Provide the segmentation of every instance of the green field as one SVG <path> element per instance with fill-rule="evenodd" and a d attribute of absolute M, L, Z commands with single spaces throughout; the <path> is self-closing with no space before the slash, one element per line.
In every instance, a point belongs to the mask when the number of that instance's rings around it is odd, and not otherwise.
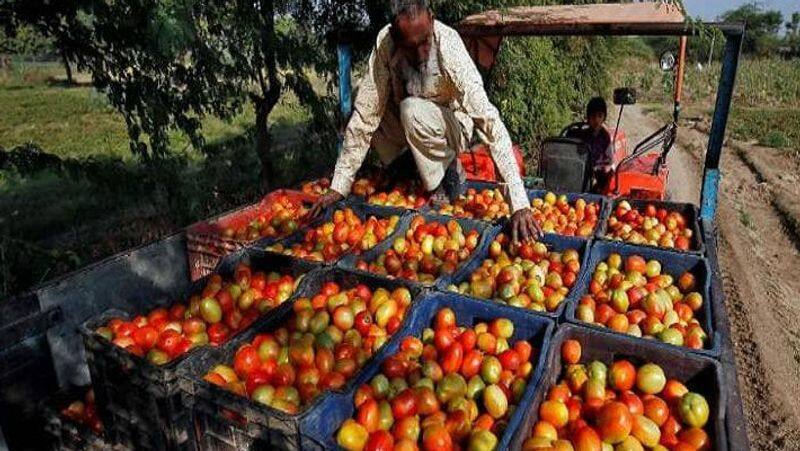
<path fill-rule="evenodd" d="M 732 136 L 747 141 L 755 141 L 763 145 L 782 148 L 795 153 L 800 147 L 800 60 L 784 60 L 776 58 L 759 59 L 743 59 L 740 64 L 728 129 Z M 672 81 L 669 76 L 664 76 L 656 66 L 656 62 L 639 59 L 630 59 L 620 66 L 615 76 L 615 84 L 636 87 L 641 103 L 657 103 L 671 109 Z M 714 63 L 700 70 L 690 64 L 686 70 L 684 106 L 684 117 L 711 116 L 713 110 L 721 64 Z"/>
<path fill-rule="evenodd" d="M 180 133 L 170 134 L 172 156 L 166 161 L 148 165 L 132 155 L 122 116 L 108 104 L 105 96 L 88 85 L 86 76 L 77 76 L 80 86 L 66 87 L 55 78 L 64 76 L 62 66 L 52 63 L 18 64 L 10 70 L 0 71 L 0 105 L 5 106 L 0 118 L 0 149 L 21 163 L 0 169 L 0 297 L 127 248 L 148 242 L 203 218 L 254 200 L 259 196 L 259 164 L 254 149 L 251 130 L 254 114 L 248 109 L 229 122 L 214 119 L 204 120 L 203 125 L 206 142 L 203 148 L 195 150 Z M 325 159 L 303 148 L 301 139 L 309 114 L 292 96 L 286 94 L 271 116 L 277 166 L 281 168 L 277 185 L 291 184 L 310 172 L 309 159 L 317 164 L 316 169 L 325 164 Z M 32 153 L 14 149 L 31 144 L 42 150 Z M 61 159 L 61 164 L 39 164 L 54 157 Z"/>

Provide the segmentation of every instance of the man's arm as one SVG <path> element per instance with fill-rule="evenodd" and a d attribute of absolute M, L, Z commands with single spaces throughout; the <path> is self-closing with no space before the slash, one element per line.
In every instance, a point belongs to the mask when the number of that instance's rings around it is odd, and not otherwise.
<path fill-rule="evenodd" d="M 465 112 L 471 117 L 482 140 L 486 143 L 499 170 L 509 189 L 509 199 L 513 213 L 528 208 L 530 204 L 513 153 L 511 139 L 497 109 L 489 100 L 486 94 L 481 76 L 458 34 L 452 28 L 443 33 L 444 41 L 441 47 L 444 68 L 449 74 L 456 88 L 460 103 Z"/>
<path fill-rule="evenodd" d="M 354 106 L 353 114 L 344 133 L 343 149 L 336 163 L 331 189 L 344 196 L 348 195 L 357 172 L 363 163 L 369 150 L 373 134 L 377 129 L 381 122 L 389 95 L 389 63 L 391 56 L 391 41 L 387 27 L 379 33 L 378 39 L 369 59 L 366 74 L 362 77 Z"/>

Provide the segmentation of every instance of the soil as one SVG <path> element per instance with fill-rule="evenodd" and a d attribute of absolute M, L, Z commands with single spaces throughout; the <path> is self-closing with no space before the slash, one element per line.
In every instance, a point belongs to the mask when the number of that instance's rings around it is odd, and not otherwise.
<path fill-rule="evenodd" d="M 800 268 L 800 240 L 798 234 L 800 211 L 800 162 L 794 153 L 758 147 L 747 143 L 728 142 L 724 148 L 721 164 L 722 177 L 717 220 L 720 264 L 740 389 L 752 450 L 800 450 L 800 399 L 797 395 L 800 366 L 800 280 L 791 271 Z M 670 173 L 668 193 L 673 201 L 686 201 L 698 204 L 704 155 L 707 144 L 707 124 L 681 124 L 676 148 L 668 158 Z M 622 124 L 631 145 L 663 124 L 644 113 L 641 107 L 627 108 Z"/>

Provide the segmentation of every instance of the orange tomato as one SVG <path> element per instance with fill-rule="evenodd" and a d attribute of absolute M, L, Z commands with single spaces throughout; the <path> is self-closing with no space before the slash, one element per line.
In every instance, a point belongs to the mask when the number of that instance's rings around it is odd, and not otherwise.
<path fill-rule="evenodd" d="M 597 421 L 597 426 L 603 441 L 614 444 L 622 442 L 631 432 L 633 421 L 633 417 L 625 404 L 618 402 L 610 402 L 601 408 L 598 414 Z"/>
<path fill-rule="evenodd" d="M 576 340 L 570 339 L 563 342 L 561 349 L 561 355 L 563 361 L 569 364 L 576 364 L 580 361 L 581 353 L 581 344 Z"/>

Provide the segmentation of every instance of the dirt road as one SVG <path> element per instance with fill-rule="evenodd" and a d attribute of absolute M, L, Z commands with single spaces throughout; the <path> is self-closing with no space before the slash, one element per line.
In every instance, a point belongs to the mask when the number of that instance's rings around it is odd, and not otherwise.
<path fill-rule="evenodd" d="M 800 254 L 796 220 L 786 210 L 796 208 L 800 189 L 800 162 L 784 152 L 744 145 L 724 148 L 721 166 L 723 174 L 717 222 L 720 248 L 719 253 L 733 344 L 749 437 L 754 450 L 800 450 L 800 399 L 797 395 L 800 367 L 800 281 L 792 272 L 800 267 Z M 670 174 L 669 192 L 674 200 L 698 203 L 703 159 L 708 137 L 695 129 L 682 127 L 679 132 L 677 149 L 669 156 Z M 631 145 L 663 124 L 643 113 L 641 106 L 625 112 L 622 126 L 629 138 Z"/>

